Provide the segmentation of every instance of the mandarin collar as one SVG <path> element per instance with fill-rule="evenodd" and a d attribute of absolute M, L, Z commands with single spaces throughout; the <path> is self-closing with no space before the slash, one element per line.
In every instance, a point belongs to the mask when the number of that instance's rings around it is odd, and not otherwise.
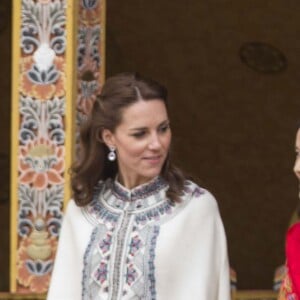
<path fill-rule="evenodd" d="M 129 211 L 136 211 L 143 210 L 147 208 L 152 207 L 159 203 L 166 200 L 165 197 L 165 192 L 169 184 L 160 176 L 158 176 L 146 183 L 138 186 L 132 189 L 128 189 L 118 182 L 117 179 L 111 181 L 107 190 L 108 194 L 105 193 L 103 199 L 105 203 L 115 209 L 119 209 Z"/>

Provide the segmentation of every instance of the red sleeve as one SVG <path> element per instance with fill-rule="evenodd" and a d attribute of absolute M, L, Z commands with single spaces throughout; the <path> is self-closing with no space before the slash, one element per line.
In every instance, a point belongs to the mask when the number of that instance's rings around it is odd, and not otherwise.
<path fill-rule="evenodd" d="M 299 299 L 300 299 L 300 222 L 299 222 L 295 224 L 288 230 L 287 234 L 286 243 L 286 248 L 287 264 L 293 287 L 293 288 Z"/>

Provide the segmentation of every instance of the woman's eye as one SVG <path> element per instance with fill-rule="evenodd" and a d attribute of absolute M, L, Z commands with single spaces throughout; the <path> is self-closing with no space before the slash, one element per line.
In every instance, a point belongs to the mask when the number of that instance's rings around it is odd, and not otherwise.
<path fill-rule="evenodd" d="M 131 135 L 136 138 L 140 138 L 144 136 L 145 134 L 145 132 L 143 131 L 139 132 L 137 132 Z"/>
<path fill-rule="evenodd" d="M 159 129 L 159 131 L 164 133 L 165 132 L 171 127 L 168 125 L 166 125 L 162 127 Z"/>

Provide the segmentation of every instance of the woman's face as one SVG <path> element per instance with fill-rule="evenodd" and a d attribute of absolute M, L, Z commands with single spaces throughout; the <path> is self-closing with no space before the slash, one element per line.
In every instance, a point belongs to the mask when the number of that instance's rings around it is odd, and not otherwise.
<path fill-rule="evenodd" d="M 295 148 L 296 146 L 296 159 L 294 167 L 294 171 L 298 179 L 300 180 L 300 129 L 298 129 L 296 137 Z"/>
<path fill-rule="evenodd" d="M 113 134 L 108 130 L 103 130 L 103 138 L 108 146 L 114 146 L 116 150 L 119 169 L 119 175 L 124 185 L 136 185 L 144 183 L 159 175 L 168 153 L 171 140 L 171 133 L 168 116 L 164 102 L 158 99 L 144 101 L 142 100 L 135 103 L 124 110 L 122 114 L 122 121 Z"/>

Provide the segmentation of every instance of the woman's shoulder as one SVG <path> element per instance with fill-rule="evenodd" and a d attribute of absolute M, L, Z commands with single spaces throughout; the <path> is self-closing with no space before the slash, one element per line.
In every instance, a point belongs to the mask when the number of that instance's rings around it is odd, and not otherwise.
<path fill-rule="evenodd" d="M 79 214 L 81 214 L 82 208 L 83 207 L 78 206 L 73 198 L 71 198 L 68 202 L 66 207 L 64 215 L 65 217 L 68 216 L 72 217 L 76 216 L 75 217 Z"/>
<path fill-rule="evenodd" d="M 300 221 L 297 222 L 293 224 L 289 227 L 288 232 L 292 234 L 296 232 L 300 232 Z"/>
<path fill-rule="evenodd" d="M 299 244 L 300 246 L 300 222 L 297 222 L 291 226 L 288 230 L 287 235 L 287 242 L 293 241 L 297 241 Z"/>
<path fill-rule="evenodd" d="M 289 273 L 291 277 L 292 282 L 295 289 L 295 292 L 298 291 L 300 292 L 300 262 L 299 258 L 300 244 L 300 222 L 297 222 L 290 227 L 287 234 L 286 247 L 286 251 L 287 265 Z"/>
<path fill-rule="evenodd" d="M 198 184 L 190 180 L 186 180 L 184 186 L 184 197 L 190 199 L 192 204 L 195 206 L 199 206 L 203 211 L 203 209 L 213 211 L 217 211 L 218 209 L 218 205 L 216 200 L 214 196 L 211 192 L 204 188 L 199 186 Z"/>
<path fill-rule="evenodd" d="M 296 222 L 298 223 L 293 224 L 288 230 L 286 238 L 286 250 L 287 260 L 289 265 L 294 265 L 296 261 L 299 261 L 298 257 L 300 249 L 300 222 Z M 300 269 L 300 264 L 297 263 L 297 265 Z"/>

